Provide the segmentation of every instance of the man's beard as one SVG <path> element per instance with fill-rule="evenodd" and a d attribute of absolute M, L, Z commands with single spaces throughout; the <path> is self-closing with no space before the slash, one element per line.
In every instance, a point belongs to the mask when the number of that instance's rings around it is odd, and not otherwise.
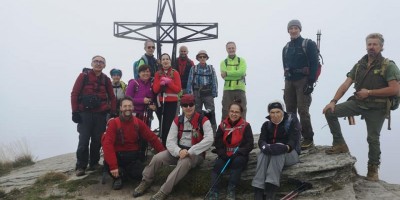
<path fill-rule="evenodd" d="M 374 58 L 379 54 L 377 53 L 373 50 L 368 50 L 368 56 Z"/>
<path fill-rule="evenodd" d="M 132 118 L 132 110 L 125 110 L 127 111 L 122 111 L 120 114 L 121 119 L 124 120 L 128 120 Z"/>

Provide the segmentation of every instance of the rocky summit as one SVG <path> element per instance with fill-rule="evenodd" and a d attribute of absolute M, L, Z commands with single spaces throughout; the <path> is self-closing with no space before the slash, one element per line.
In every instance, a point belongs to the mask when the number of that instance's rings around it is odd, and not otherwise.
<path fill-rule="evenodd" d="M 383 181 L 374 182 L 366 181 L 364 177 L 357 175 L 354 166 L 356 158 L 347 153 L 332 155 L 326 155 L 324 152 L 327 146 L 317 146 L 309 150 L 303 151 L 300 157 L 300 163 L 283 169 L 282 180 L 282 184 L 279 190 L 279 197 L 283 197 L 302 183 L 312 184 L 312 188 L 301 193 L 296 199 L 304 200 L 325 199 L 337 199 L 356 200 L 360 199 L 371 200 L 389 200 L 400 199 L 400 185 L 390 184 Z M 77 183 L 82 181 L 92 180 L 91 183 L 74 190 L 67 189 L 54 185 L 46 187 L 45 191 L 40 193 L 41 198 L 56 196 L 60 199 L 66 198 L 71 199 L 132 199 L 133 189 L 140 183 L 135 180 L 125 182 L 123 190 L 111 190 L 112 179 L 107 174 L 103 177 L 102 171 L 92 172 L 84 176 L 79 178 L 74 175 L 75 157 L 75 153 L 71 153 L 38 161 L 34 165 L 14 170 L 10 173 L 4 176 L 0 177 L 0 190 L 4 191 L 4 198 L 11 199 L 6 194 L 18 190 L 23 190 L 32 186 L 38 178 L 49 172 L 59 172 L 68 175 L 67 182 Z M 210 186 L 210 171 L 213 165 L 216 155 L 207 151 L 205 162 L 201 166 L 194 169 L 178 184 L 173 192 L 169 195 L 168 199 L 203 199 Z M 237 199 L 253 199 L 253 192 L 251 184 L 256 166 L 256 155 L 260 152 L 256 146 L 251 153 L 249 162 L 246 170 L 242 173 L 241 182 L 238 188 L 238 194 Z M 149 199 L 151 195 L 156 193 L 167 176 L 169 172 L 173 169 L 173 166 L 167 166 L 160 169 L 160 173 L 155 182 L 145 195 L 134 199 Z M 221 186 L 226 185 L 226 175 L 221 180 Z M 224 189 L 222 189 L 220 198 L 224 196 Z M 104 179 L 105 184 L 101 184 Z"/>

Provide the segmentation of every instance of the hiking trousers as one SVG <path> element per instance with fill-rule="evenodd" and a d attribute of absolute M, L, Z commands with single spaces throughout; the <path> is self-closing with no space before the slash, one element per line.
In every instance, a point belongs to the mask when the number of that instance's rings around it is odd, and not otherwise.
<path fill-rule="evenodd" d="M 82 122 L 77 125 L 77 130 L 79 134 L 79 139 L 78 146 L 76 154 L 77 158 L 76 169 L 86 169 L 88 164 L 91 166 L 97 165 L 100 159 L 101 137 L 104 132 L 106 128 L 106 113 L 82 112 L 80 114 Z M 88 147 L 90 142 L 90 148 Z"/>
<path fill-rule="evenodd" d="M 241 101 L 241 106 L 243 107 L 243 111 L 241 115 L 242 118 L 246 120 L 247 106 L 246 92 L 242 90 L 225 90 L 223 91 L 222 106 L 222 112 L 221 121 L 222 121 L 228 116 L 229 110 L 229 105 L 236 99 L 240 99 Z"/>
<path fill-rule="evenodd" d="M 369 150 L 368 157 L 369 159 L 368 164 L 377 165 L 379 166 L 380 162 L 380 157 L 381 153 L 380 148 L 380 133 L 385 119 L 386 109 L 372 109 L 362 108 L 358 106 L 357 101 L 351 100 L 336 105 L 333 114 L 329 109 L 325 114 L 326 119 L 333 137 L 332 145 L 336 145 L 346 143 L 343 136 L 338 118 L 340 117 L 344 117 L 362 115 L 365 119 L 367 130 L 367 141 L 369 145 Z"/>
<path fill-rule="evenodd" d="M 142 178 L 142 173 L 144 168 L 143 164 L 140 160 L 140 152 L 138 151 L 127 151 L 123 152 L 116 152 L 116 154 L 118 165 L 120 176 L 123 179 L 129 178 L 134 179 L 141 180 Z M 105 160 L 104 162 L 104 167 L 112 178 L 117 179 L 111 174 L 109 166 Z"/>
<path fill-rule="evenodd" d="M 177 102 L 163 102 L 165 103 L 161 105 L 163 106 L 157 108 L 156 114 L 159 120 L 159 124 L 160 132 L 159 134 L 161 134 L 162 143 L 166 148 L 166 140 L 172 123 L 177 113 L 176 114 L 177 108 Z"/>
<path fill-rule="evenodd" d="M 247 165 L 248 161 L 248 157 L 239 155 L 230 161 L 230 162 L 223 173 L 224 173 L 229 169 L 230 169 L 229 173 L 228 186 L 231 188 L 235 188 L 238 183 L 239 183 L 242 171 L 244 170 Z M 215 184 L 213 188 L 212 187 L 212 191 L 217 192 L 219 191 L 219 184 L 220 180 L 222 177 L 218 180 L 217 179 L 218 175 L 220 175 L 221 171 L 225 165 L 227 161 L 217 158 L 214 165 L 213 169 L 211 173 L 211 185 Z M 218 182 L 216 183 L 215 183 L 217 180 Z"/>
<path fill-rule="evenodd" d="M 210 115 L 212 116 L 211 119 L 209 119 L 212 126 L 214 137 L 217 129 L 217 126 L 215 116 L 215 110 L 214 97 L 210 95 L 211 96 L 201 96 L 198 89 L 193 91 L 195 98 L 195 106 L 196 112 L 201 113 L 202 113 L 202 108 L 204 104 L 205 109 L 208 110 L 208 109 L 211 110 L 212 114 Z"/>
<path fill-rule="evenodd" d="M 278 155 L 269 155 L 259 152 L 257 156 L 257 165 L 254 178 L 253 177 L 252 186 L 261 189 L 265 189 L 265 184 L 268 183 L 275 185 L 279 187 L 280 185 L 280 179 L 282 171 L 285 166 L 290 166 L 295 164 L 299 162 L 299 157 L 298 153 L 293 149 L 290 153 L 286 153 Z"/>
<path fill-rule="evenodd" d="M 311 94 L 307 95 L 304 95 L 303 90 L 304 87 L 307 83 L 307 77 L 301 78 L 303 79 L 293 81 L 289 80 L 285 80 L 284 99 L 286 107 L 286 112 L 299 113 L 301 126 L 302 126 L 302 136 L 304 140 L 313 141 L 314 132 L 311 123 L 311 117 L 309 112 L 309 108 L 311 104 L 312 100 Z"/>
<path fill-rule="evenodd" d="M 157 170 L 166 165 L 176 165 L 172 172 L 168 176 L 166 182 L 161 186 L 160 190 L 165 194 L 170 194 L 173 188 L 189 171 L 191 169 L 201 164 L 204 159 L 202 155 L 191 155 L 182 159 L 180 159 L 171 155 L 168 150 L 164 151 L 158 153 L 158 154 L 154 155 L 148 166 L 147 165 L 143 171 L 143 180 L 149 183 L 152 183 L 156 174 Z"/>

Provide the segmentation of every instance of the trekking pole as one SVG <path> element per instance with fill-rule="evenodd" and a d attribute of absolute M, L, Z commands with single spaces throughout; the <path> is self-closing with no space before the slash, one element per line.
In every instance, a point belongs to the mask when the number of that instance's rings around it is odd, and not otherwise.
<path fill-rule="evenodd" d="M 301 193 L 307 190 L 312 188 L 312 184 L 307 182 L 302 182 L 300 186 L 294 190 L 292 191 L 288 194 L 280 199 L 281 200 L 291 200 L 298 196 Z"/>
<path fill-rule="evenodd" d="M 207 198 L 211 191 L 214 187 L 218 181 L 220 177 L 223 173 L 230 162 L 231 160 L 231 158 L 229 158 L 224 166 L 221 170 L 219 174 L 214 182 L 211 187 L 206 194 L 204 198 L 205 199 Z M 234 150 L 233 154 L 231 155 L 235 154 L 239 147 L 238 145 Z"/>
<path fill-rule="evenodd" d="M 322 55 L 320 53 L 320 46 L 321 34 L 322 36 L 321 30 L 318 30 L 316 36 L 317 34 L 317 43 L 318 55 L 321 59 L 321 63 L 324 64 Z"/>
<path fill-rule="evenodd" d="M 162 110 L 161 117 L 161 121 L 159 133 L 159 137 L 161 138 L 162 141 L 163 129 L 163 124 L 164 118 L 163 120 L 164 116 L 165 102 L 165 92 L 163 92 L 162 107 L 163 105 Z"/>

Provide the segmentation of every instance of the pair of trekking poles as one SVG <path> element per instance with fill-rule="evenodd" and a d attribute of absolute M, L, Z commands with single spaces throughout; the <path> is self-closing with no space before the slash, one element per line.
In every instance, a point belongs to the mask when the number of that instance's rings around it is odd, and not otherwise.
<path fill-rule="evenodd" d="M 291 200 L 298 196 L 301 193 L 307 190 L 312 188 L 312 184 L 307 182 L 300 182 L 300 186 L 299 186 L 295 189 L 285 196 L 280 199 L 283 200 Z M 226 162 L 224 166 L 221 170 L 211 187 L 206 194 L 204 198 L 204 200 L 207 199 L 215 185 L 218 183 L 219 179 L 231 161 L 231 158 L 229 158 Z M 234 150 L 233 154 L 235 154 L 239 148 L 239 146 L 237 146 Z"/>

